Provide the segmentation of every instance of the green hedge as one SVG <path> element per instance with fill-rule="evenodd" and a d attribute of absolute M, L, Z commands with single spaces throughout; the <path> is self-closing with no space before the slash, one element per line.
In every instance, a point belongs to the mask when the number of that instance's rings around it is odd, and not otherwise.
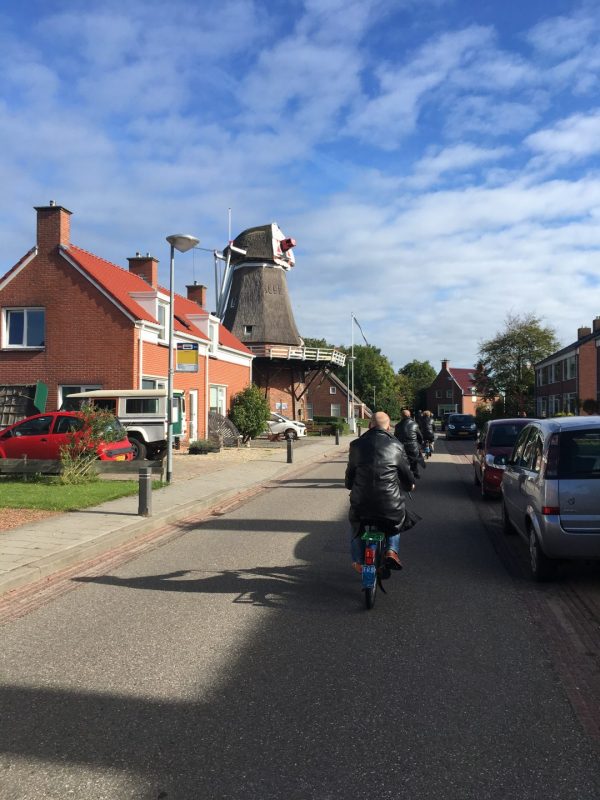
<path fill-rule="evenodd" d="M 210 440 L 203 439 L 190 442 L 188 450 L 189 454 L 203 454 L 220 451 L 220 447 L 218 443 Z"/>

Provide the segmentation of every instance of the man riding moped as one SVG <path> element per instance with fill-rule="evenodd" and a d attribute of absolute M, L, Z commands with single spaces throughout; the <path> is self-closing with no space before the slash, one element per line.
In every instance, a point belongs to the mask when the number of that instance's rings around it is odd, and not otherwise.
<path fill-rule="evenodd" d="M 399 556 L 400 532 L 416 523 L 417 516 L 408 515 L 405 506 L 405 493 L 414 490 L 413 476 L 403 447 L 390 431 L 390 418 L 385 412 L 376 412 L 370 420 L 369 431 L 351 443 L 345 477 L 345 487 L 350 490 L 351 551 L 354 570 L 361 572 L 364 558 L 364 544 L 360 538 L 361 526 L 366 523 L 377 520 L 386 536 L 385 567 L 396 570 L 403 569 Z"/>

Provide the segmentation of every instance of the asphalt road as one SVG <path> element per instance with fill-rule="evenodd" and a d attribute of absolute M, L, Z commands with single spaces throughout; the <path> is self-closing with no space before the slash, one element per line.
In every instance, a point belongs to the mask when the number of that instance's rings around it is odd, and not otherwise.
<path fill-rule="evenodd" d="M 596 745 L 578 716 L 549 639 L 512 568 L 495 544 L 493 512 L 482 513 L 469 481 L 467 462 L 442 453 L 442 445 L 415 492 L 414 509 L 424 520 L 403 536 L 404 571 L 391 577 L 373 612 L 364 611 L 358 576 L 350 568 L 345 521 L 348 494 L 343 488 L 344 461 L 326 464 L 269 492 L 106 574 L 74 581 L 75 589 L 0 628 L 0 798 L 14 800 L 41 798 L 212 800 L 402 798 L 413 800 L 596 800 L 600 795 L 600 769 Z"/>

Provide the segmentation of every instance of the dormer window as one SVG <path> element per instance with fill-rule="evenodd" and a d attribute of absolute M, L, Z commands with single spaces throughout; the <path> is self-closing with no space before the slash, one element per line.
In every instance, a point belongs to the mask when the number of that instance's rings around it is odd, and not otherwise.
<path fill-rule="evenodd" d="M 251 325 L 245 325 L 244 328 L 244 335 L 251 335 L 253 330 L 253 326 Z"/>
<path fill-rule="evenodd" d="M 158 302 L 157 316 L 157 320 L 160 326 L 159 332 L 158 336 L 160 340 L 166 340 L 166 327 L 167 307 L 165 303 Z"/>
<path fill-rule="evenodd" d="M 210 354 L 216 355 L 218 350 L 218 334 L 219 330 L 218 323 L 209 321 L 209 336 L 210 340 L 209 349 Z"/>

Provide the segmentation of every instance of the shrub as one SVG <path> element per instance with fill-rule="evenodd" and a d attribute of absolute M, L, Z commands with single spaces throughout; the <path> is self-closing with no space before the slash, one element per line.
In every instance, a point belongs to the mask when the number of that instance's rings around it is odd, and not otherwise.
<path fill-rule="evenodd" d="M 205 439 L 201 439 L 190 442 L 188 449 L 189 454 L 205 454 L 213 452 L 219 452 L 221 448 L 217 442 Z"/>
<path fill-rule="evenodd" d="M 83 422 L 81 429 L 72 431 L 67 434 L 67 444 L 61 448 L 60 453 L 62 465 L 60 480 L 62 484 L 80 484 L 97 480 L 98 476 L 95 467 L 97 459 L 97 450 L 100 442 L 106 442 L 117 441 L 125 436 L 123 429 L 112 413 L 95 407 L 89 404 L 85 404 L 80 411 Z"/>
<path fill-rule="evenodd" d="M 242 442 L 245 443 L 258 436 L 265 431 L 270 415 L 270 405 L 257 385 L 252 385 L 233 396 L 229 417 L 242 436 Z"/>

